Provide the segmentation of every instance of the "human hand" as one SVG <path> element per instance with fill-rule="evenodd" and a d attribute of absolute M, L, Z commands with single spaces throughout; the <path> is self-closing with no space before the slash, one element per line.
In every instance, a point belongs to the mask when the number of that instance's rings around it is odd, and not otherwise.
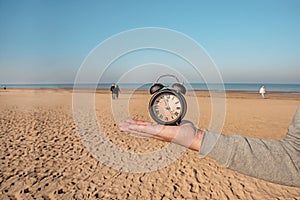
<path fill-rule="evenodd" d="M 151 137 L 160 140 L 168 142 L 172 142 L 186 147 L 196 151 L 199 151 L 201 144 L 203 135 L 202 131 L 194 127 L 193 123 L 188 121 L 184 121 L 178 126 L 167 126 L 159 124 L 143 121 L 139 121 L 130 119 L 125 121 L 124 121 L 119 124 L 119 129 L 122 131 L 131 133 L 139 136 L 146 137 Z"/>

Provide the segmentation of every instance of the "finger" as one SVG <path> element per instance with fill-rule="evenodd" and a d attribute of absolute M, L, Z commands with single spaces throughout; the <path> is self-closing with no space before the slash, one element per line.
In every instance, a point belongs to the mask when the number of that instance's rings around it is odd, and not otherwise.
<path fill-rule="evenodd" d="M 139 136 L 146 137 L 150 137 L 152 136 L 146 133 L 142 133 L 144 132 L 129 129 L 129 127 L 127 126 L 121 126 L 120 129 L 121 131 L 125 132 Z"/>
<path fill-rule="evenodd" d="M 159 133 L 162 129 L 162 127 L 158 125 L 151 125 L 153 124 L 146 125 L 142 125 L 132 124 L 127 127 L 131 130 L 133 130 L 146 133 L 148 134 L 155 135 Z"/>
<path fill-rule="evenodd" d="M 119 129 L 122 131 L 128 132 L 129 130 L 129 126 L 132 124 L 125 122 L 120 122 L 119 125 Z"/>
<path fill-rule="evenodd" d="M 159 134 L 162 132 L 160 132 L 163 127 L 164 126 L 158 127 L 154 125 L 145 126 L 139 125 L 134 124 L 124 123 L 125 124 L 124 126 L 120 126 L 120 130 L 126 132 L 131 133 L 131 134 L 145 138 L 152 138 L 157 139 L 163 141 L 171 141 L 166 136 L 162 135 Z"/>
<path fill-rule="evenodd" d="M 136 121 L 131 119 L 126 119 L 128 120 L 122 121 L 119 123 L 119 126 L 126 126 L 138 124 L 137 123 Z"/>
<path fill-rule="evenodd" d="M 127 122 L 120 122 L 118 126 L 121 127 L 129 126 L 131 124 Z"/>
<path fill-rule="evenodd" d="M 128 127 L 129 126 L 119 126 L 119 129 L 124 132 L 129 132 L 130 131 Z"/>
<path fill-rule="evenodd" d="M 169 136 L 163 133 L 163 129 L 164 127 L 163 125 L 155 124 L 148 122 L 131 120 L 127 120 L 124 122 L 119 123 L 119 129 L 122 131 L 132 133 L 139 136 L 145 137 L 149 137 L 164 141 L 168 141 L 170 140 Z"/>
<path fill-rule="evenodd" d="M 122 128 L 123 131 L 139 136 L 146 137 L 152 137 L 152 135 L 147 133 L 142 132 L 144 131 L 140 131 L 133 129 L 129 129 L 129 127 L 127 126 L 123 128 L 122 126 Z"/>
<path fill-rule="evenodd" d="M 121 121 L 120 123 L 119 121 L 119 126 L 122 126 L 130 124 L 131 123 L 129 123 L 125 121 Z"/>
<path fill-rule="evenodd" d="M 126 119 L 124 122 L 132 124 L 136 124 L 136 120 L 130 119 Z"/>
<path fill-rule="evenodd" d="M 152 124 L 152 123 L 148 121 L 136 121 L 136 124 L 139 125 L 147 125 L 145 126 L 150 125 Z"/>
<path fill-rule="evenodd" d="M 131 130 L 129 130 L 129 133 L 134 135 L 139 136 L 143 138 L 152 138 L 157 139 L 163 141 L 165 141 L 165 139 L 155 135 L 145 133 L 137 131 Z"/>
<path fill-rule="evenodd" d="M 148 125 L 152 123 L 148 121 L 137 120 L 129 119 L 125 121 L 132 124 L 143 125 Z"/>
<path fill-rule="evenodd" d="M 147 136 L 148 137 L 156 133 L 156 131 L 150 130 L 150 128 L 144 125 L 139 125 L 126 122 L 120 122 L 119 125 L 119 129 L 124 132 L 128 132 L 132 133 L 134 132 L 136 134 L 142 135 L 142 134 Z M 150 124 L 149 126 L 151 126 Z M 153 129 L 152 127 L 151 129 Z"/>
<path fill-rule="evenodd" d="M 129 130 L 128 133 L 138 136 L 147 138 L 146 137 L 148 138 L 152 136 L 151 135 L 141 132 L 133 130 Z"/>

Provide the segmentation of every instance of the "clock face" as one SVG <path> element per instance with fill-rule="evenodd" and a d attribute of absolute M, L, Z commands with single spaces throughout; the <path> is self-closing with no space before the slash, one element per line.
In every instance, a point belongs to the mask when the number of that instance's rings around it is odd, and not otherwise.
<path fill-rule="evenodd" d="M 186 109 L 186 104 L 184 98 L 175 92 L 169 91 L 163 91 L 154 95 L 150 101 L 149 110 L 150 108 L 150 113 L 153 119 L 157 122 L 163 124 L 174 124 L 179 121 L 180 121 L 183 116 L 184 116 Z"/>

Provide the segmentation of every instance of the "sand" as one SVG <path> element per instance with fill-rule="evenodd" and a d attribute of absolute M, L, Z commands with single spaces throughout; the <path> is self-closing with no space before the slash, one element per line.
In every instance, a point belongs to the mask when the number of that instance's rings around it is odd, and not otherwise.
<path fill-rule="evenodd" d="M 73 120 L 72 107 L 72 90 L 64 89 L 10 89 L 0 91 L 0 157 L 1 161 L 0 176 L 0 199 L 144 199 L 289 199 L 300 199 L 300 188 L 284 186 L 247 176 L 224 168 L 217 162 L 206 157 L 201 159 L 196 152 L 188 150 L 178 159 L 169 165 L 156 171 L 140 173 L 131 173 L 117 170 L 105 165 L 92 156 L 79 137 L 78 130 Z M 223 130 L 223 134 L 239 134 L 249 137 L 268 138 L 279 139 L 283 137 L 300 102 L 300 96 L 296 94 L 283 94 L 277 93 L 267 94 L 267 99 L 261 100 L 258 94 L 252 94 L 237 92 L 229 92 L 226 99 L 226 118 Z M 149 138 L 139 138 L 120 132 L 117 126 L 118 121 L 124 113 L 112 115 L 112 106 L 111 95 L 106 91 L 98 91 L 96 95 L 96 115 L 107 137 L 114 144 L 129 152 L 150 152 L 163 147 L 168 144 Z M 122 93 L 119 99 L 112 104 L 123 104 L 120 102 L 129 102 L 129 108 L 130 116 L 137 119 L 149 120 L 147 105 L 150 95 L 143 92 L 137 92 L 131 96 L 127 93 Z M 205 92 L 198 92 L 197 97 L 201 111 L 200 122 L 197 126 L 203 128 L 209 127 L 211 111 L 209 94 Z M 89 119 L 83 119 L 82 123 L 89 123 Z"/>

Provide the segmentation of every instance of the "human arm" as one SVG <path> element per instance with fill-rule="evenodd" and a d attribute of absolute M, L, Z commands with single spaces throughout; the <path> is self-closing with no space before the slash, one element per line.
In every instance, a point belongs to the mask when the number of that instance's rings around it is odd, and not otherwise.
<path fill-rule="evenodd" d="M 200 155 L 206 155 L 211 158 L 220 162 L 225 167 L 250 176 L 285 185 L 300 187 L 300 160 L 299 149 L 294 148 L 292 144 L 288 141 L 287 137 L 280 140 L 268 140 L 253 138 L 248 138 L 237 135 L 223 135 L 207 132 L 204 134 L 202 146 L 200 150 Z M 216 144 L 212 147 L 210 145 L 212 144 Z"/>
<path fill-rule="evenodd" d="M 199 151 L 201 155 L 206 155 L 220 162 L 223 166 L 250 176 L 285 185 L 300 187 L 300 107 L 299 107 L 291 125 L 285 138 L 278 140 L 250 138 L 243 137 L 239 135 L 225 135 L 214 133 L 207 131 L 201 131 L 190 124 L 178 126 L 166 126 L 154 124 L 149 122 L 144 122 L 130 120 L 119 125 L 121 130 L 142 136 L 148 136 L 165 141 L 171 141 L 194 150 Z M 178 137 L 174 139 L 175 135 Z"/>
<path fill-rule="evenodd" d="M 248 138 L 237 135 L 223 135 L 207 132 L 204 134 L 202 146 L 200 150 L 200 154 L 206 155 L 220 162 L 224 166 L 230 169 L 238 171 L 244 174 L 277 183 L 292 186 L 300 187 L 300 107 L 299 107 L 288 130 L 286 137 L 280 140 Z M 215 144 L 213 147 L 210 145 Z"/>

